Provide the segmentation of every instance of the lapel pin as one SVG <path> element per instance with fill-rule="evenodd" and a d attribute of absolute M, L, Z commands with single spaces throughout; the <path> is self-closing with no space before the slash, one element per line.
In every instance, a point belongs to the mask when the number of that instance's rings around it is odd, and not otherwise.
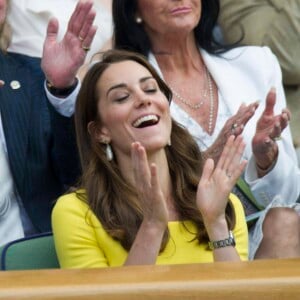
<path fill-rule="evenodd" d="M 15 90 L 15 89 L 19 89 L 21 86 L 20 82 L 16 80 L 14 80 L 10 82 L 10 84 L 11 88 Z"/>

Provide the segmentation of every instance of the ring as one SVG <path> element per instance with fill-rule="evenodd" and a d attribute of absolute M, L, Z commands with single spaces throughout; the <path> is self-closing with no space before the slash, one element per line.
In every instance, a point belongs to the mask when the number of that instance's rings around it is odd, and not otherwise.
<path fill-rule="evenodd" d="M 282 139 L 281 135 L 278 136 L 273 138 L 273 142 L 274 141 L 282 140 Z"/>
<path fill-rule="evenodd" d="M 79 35 L 78 38 L 81 42 L 82 41 L 85 39 L 83 38 Z"/>
<path fill-rule="evenodd" d="M 233 123 L 231 127 L 231 132 L 234 133 L 234 131 L 238 126 L 238 124 L 237 123 Z"/>
<path fill-rule="evenodd" d="M 91 48 L 87 46 L 83 46 L 82 44 L 82 49 L 86 52 L 88 52 L 90 49 Z"/>

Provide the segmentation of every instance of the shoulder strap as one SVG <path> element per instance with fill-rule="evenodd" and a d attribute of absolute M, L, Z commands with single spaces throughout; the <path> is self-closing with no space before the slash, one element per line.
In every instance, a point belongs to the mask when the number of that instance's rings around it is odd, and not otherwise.
<path fill-rule="evenodd" d="M 237 182 L 236 184 L 240 190 L 241 190 L 251 203 L 256 206 L 258 210 L 262 210 L 265 208 L 259 204 L 256 200 L 250 189 L 248 185 L 243 178 L 240 177 Z"/>

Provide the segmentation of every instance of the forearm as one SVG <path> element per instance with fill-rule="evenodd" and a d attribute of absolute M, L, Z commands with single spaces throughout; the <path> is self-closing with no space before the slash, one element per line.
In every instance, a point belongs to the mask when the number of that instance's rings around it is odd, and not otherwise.
<path fill-rule="evenodd" d="M 79 80 L 77 84 L 77 85 L 71 93 L 64 96 L 63 98 L 58 96 L 51 93 L 45 82 L 44 88 L 48 99 L 53 108 L 61 115 L 66 117 L 70 117 L 74 114 L 75 108 L 76 99 L 79 92 L 81 85 Z"/>
<path fill-rule="evenodd" d="M 223 241 L 229 238 L 229 231 L 225 217 L 221 219 L 214 222 L 210 223 L 206 221 L 205 222 L 206 229 L 208 233 L 209 239 L 211 242 L 216 241 Z M 235 247 L 235 245 L 231 245 L 229 246 L 222 247 L 214 249 L 213 248 L 213 253 L 214 261 L 239 261 L 241 260 L 239 255 Z"/>
<path fill-rule="evenodd" d="M 287 150 L 295 151 L 294 150 L 285 148 L 283 144 L 284 138 L 278 144 L 279 148 L 278 157 L 275 164 L 271 170 L 260 179 L 257 173 L 256 165 L 254 157 L 250 157 L 248 164 L 246 168 L 244 177 L 258 203 L 264 207 L 270 204 L 276 195 L 280 195 L 283 200 L 288 204 L 295 203 L 299 197 L 300 193 L 300 171 L 297 164 L 297 160 L 294 154 Z"/>
<path fill-rule="evenodd" d="M 160 248 L 165 229 L 164 226 L 156 225 L 151 222 L 143 221 L 140 227 L 136 237 L 130 250 L 128 256 L 124 265 L 140 265 L 155 264 Z"/>

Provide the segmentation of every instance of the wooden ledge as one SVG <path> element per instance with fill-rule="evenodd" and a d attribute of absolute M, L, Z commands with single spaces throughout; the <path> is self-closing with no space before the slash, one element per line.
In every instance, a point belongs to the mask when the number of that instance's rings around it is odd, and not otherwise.
<path fill-rule="evenodd" d="M 253 299 L 257 300 L 266 299 L 300 299 L 300 259 L 288 259 L 284 260 L 262 260 L 250 262 L 199 264 L 162 266 L 137 266 L 116 268 L 73 270 L 46 270 L 24 271 L 0 271 L 0 299 L 29 299 L 33 300 L 58 299 L 89 299 L 110 300 L 115 299 L 126 300 L 161 299 L 165 300 L 176 299 L 234 300 Z"/>

